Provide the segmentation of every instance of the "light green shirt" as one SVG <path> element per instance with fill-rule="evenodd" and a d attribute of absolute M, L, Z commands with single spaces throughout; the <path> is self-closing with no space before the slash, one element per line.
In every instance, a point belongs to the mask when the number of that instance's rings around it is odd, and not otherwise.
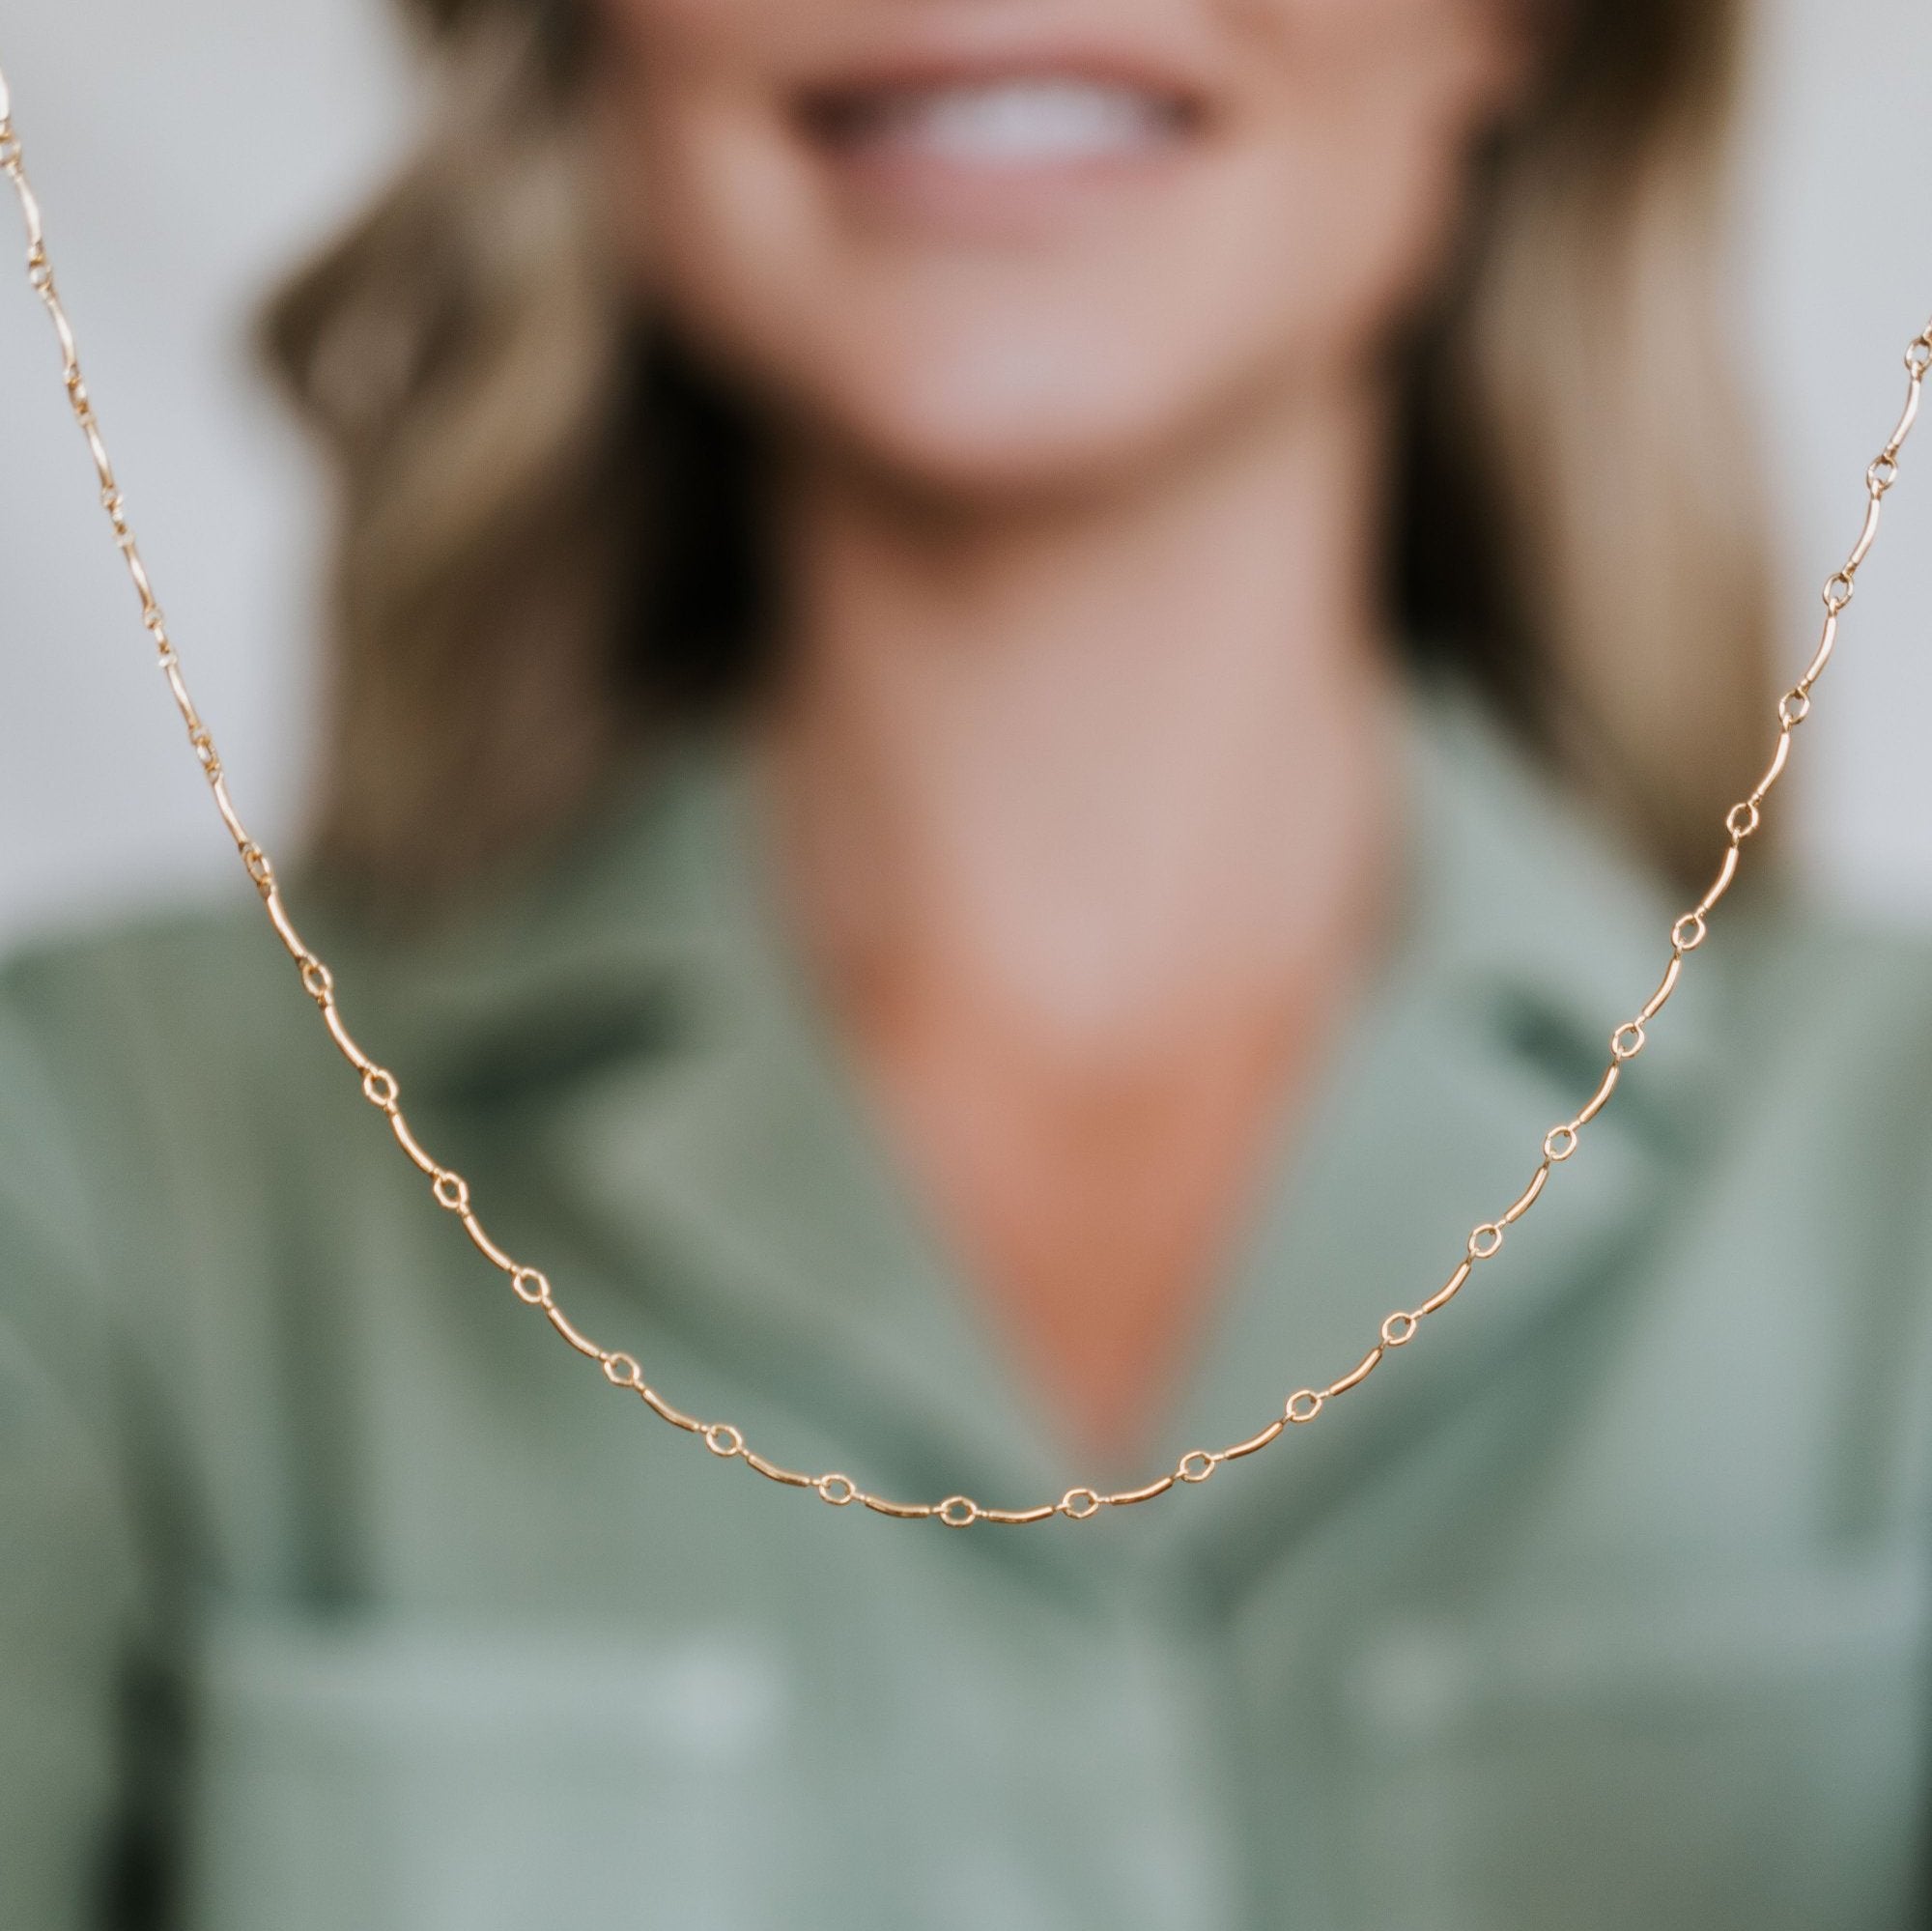
<path fill-rule="evenodd" d="M 767 1485 L 615 1394 L 480 1262 L 359 1098 L 252 903 L 19 959 L 0 989 L 0 1927 L 91 1926 L 175 1865 L 190 1931 L 1870 1931 L 1920 1921 L 1932 1467 L 1932 972 L 1918 948 L 1730 901 L 1641 1061 L 1500 1258 L 1362 1389 L 1264 1453 L 1150 1507 L 1024 1529 L 896 1523 Z M 547 1266 L 574 1318 L 691 1411 L 733 1420 L 771 1457 L 895 1494 L 1025 1505 L 1236 1440 L 1362 1357 L 1386 1312 L 1424 1300 L 1596 1084 L 1610 1035 L 1656 984 L 1678 903 L 1626 864 L 1465 706 L 1417 704 L 1404 927 L 1270 1172 L 1173 1411 L 1150 1418 L 1145 1464 L 1097 1471 L 1057 1441 L 893 1168 L 768 909 L 744 779 L 729 753 L 692 750 L 539 883 L 430 945 L 386 951 L 315 921 L 356 1032 L 399 1074 L 422 1137 L 470 1176 L 498 1237 Z"/>

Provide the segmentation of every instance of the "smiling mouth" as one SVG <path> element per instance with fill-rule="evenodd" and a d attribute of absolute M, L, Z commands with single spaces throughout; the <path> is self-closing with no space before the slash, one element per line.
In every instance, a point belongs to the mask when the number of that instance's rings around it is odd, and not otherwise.
<path fill-rule="evenodd" d="M 991 178 L 1100 170 L 1159 158 L 1199 131 L 1205 116 L 1200 101 L 1180 92 L 1057 71 L 825 89 L 806 97 L 801 106 L 801 124 L 816 145 L 835 159 L 879 167 L 925 169 Z"/>

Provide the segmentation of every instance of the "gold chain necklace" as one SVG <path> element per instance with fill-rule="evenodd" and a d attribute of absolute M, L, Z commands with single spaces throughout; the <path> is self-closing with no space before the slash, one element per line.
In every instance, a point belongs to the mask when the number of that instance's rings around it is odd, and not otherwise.
<path fill-rule="evenodd" d="M 1448 1280 L 1418 1307 L 1389 1313 L 1375 1344 L 1350 1370 L 1324 1386 L 1299 1388 L 1261 1432 L 1219 1451 L 1191 1450 L 1170 1471 L 1138 1488 L 1112 1492 L 1077 1486 L 1053 1502 L 1017 1510 L 993 1508 L 960 1493 L 936 1503 L 900 1503 L 867 1491 L 840 1471 L 814 1475 L 781 1466 L 752 1449 L 737 1426 L 686 1415 L 650 1385 L 635 1356 L 598 1345 L 568 1320 L 546 1274 L 511 1256 L 491 1237 L 478 1216 L 467 1178 L 435 1158 L 416 1138 L 402 1108 L 399 1079 L 363 1050 L 343 1020 L 331 969 L 304 942 L 290 918 L 271 860 L 237 813 L 215 743 L 190 695 L 179 655 L 139 553 L 79 363 L 75 337 L 56 288 L 39 203 L 25 175 L 5 72 L 0 71 L 0 167 L 15 190 L 25 225 L 27 278 L 44 305 L 58 340 L 68 399 L 99 474 L 99 500 L 139 599 L 141 618 L 220 816 L 274 929 L 342 1058 L 358 1076 L 365 1099 L 384 1116 L 402 1152 L 425 1177 L 436 1204 L 454 1217 L 478 1252 L 574 1350 L 596 1363 L 611 1387 L 634 1395 L 671 1427 L 697 1437 L 716 1458 L 741 1462 L 761 1477 L 842 1508 L 855 1503 L 895 1520 L 934 1520 L 957 1530 L 979 1523 L 1030 1524 L 1060 1518 L 1080 1521 L 1208 1481 L 1222 1465 L 1265 1450 L 1291 1428 L 1312 1424 L 1328 1405 L 1362 1385 L 1392 1350 L 1403 1349 L 1503 1247 L 1507 1232 L 1535 1207 L 1553 1172 L 1577 1152 L 1583 1132 L 1608 1103 L 1627 1066 L 1646 1048 L 1649 1028 L 1673 994 L 1687 958 L 1706 942 L 1711 915 L 1736 879 L 1744 843 L 1761 829 L 1766 799 L 1786 769 L 1795 732 L 1811 711 L 1811 693 L 1834 650 L 1839 623 L 1878 532 L 1884 497 L 1898 477 L 1900 453 L 1917 418 L 1932 354 L 1932 322 L 1905 350 L 1909 391 L 1897 427 L 1866 472 L 1867 505 L 1863 528 L 1845 564 L 1825 582 L 1823 633 L 1806 670 L 1776 703 L 1777 734 L 1771 761 L 1755 787 L 1725 818 L 1726 848 L 1710 889 L 1671 926 L 1669 957 L 1662 978 L 1636 1015 L 1611 1033 L 1605 1070 L 1583 1107 L 1546 1134 L 1540 1159 L 1520 1196 L 1495 1219 L 1475 1226 Z"/>

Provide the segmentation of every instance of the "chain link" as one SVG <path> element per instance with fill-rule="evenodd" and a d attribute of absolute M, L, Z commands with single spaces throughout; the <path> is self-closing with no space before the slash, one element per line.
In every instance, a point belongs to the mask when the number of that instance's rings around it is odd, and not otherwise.
<path fill-rule="evenodd" d="M 191 696 L 181 661 L 140 554 L 81 369 L 75 338 L 58 292 L 37 198 L 26 176 L 5 73 L 0 71 L 0 169 L 13 184 L 26 229 L 26 276 L 46 309 L 60 349 L 63 386 L 97 470 L 99 500 L 138 599 L 141 618 L 214 804 L 270 923 L 341 1056 L 359 1077 L 365 1100 L 384 1117 L 401 1151 L 422 1176 L 436 1204 L 454 1217 L 483 1259 L 504 1276 L 520 1300 L 541 1312 L 562 1342 L 599 1366 L 606 1380 L 724 1461 L 737 1461 L 767 1481 L 812 1494 L 836 1509 L 857 1504 L 894 1520 L 933 1520 L 955 1530 L 984 1523 L 1022 1525 L 1062 1519 L 1077 1522 L 1207 1482 L 1224 1465 L 1267 1449 L 1291 1429 L 1314 1423 L 1332 1403 L 1359 1388 L 1392 1352 L 1414 1341 L 1423 1322 L 1448 1306 L 1479 1268 L 1501 1254 L 1508 1232 L 1535 1207 L 1554 1171 L 1577 1153 L 1585 1131 L 1608 1104 L 1628 1066 L 1649 1046 L 1650 1029 L 1676 991 L 1686 960 L 1706 942 L 1712 915 L 1734 884 L 1744 845 L 1763 828 L 1765 803 L 1786 771 L 1795 734 L 1810 713 L 1812 691 L 1831 660 L 1859 575 L 1878 533 L 1884 499 L 1898 478 L 1900 455 L 1918 416 L 1932 356 L 1932 321 L 1907 347 L 1908 395 L 1897 427 L 1866 471 L 1867 503 L 1862 530 L 1846 562 L 1823 585 L 1823 630 L 1810 663 L 1776 706 L 1777 734 L 1771 761 L 1753 790 L 1725 816 L 1722 858 L 1708 891 L 1670 929 L 1668 960 L 1658 985 L 1634 1016 L 1610 1033 L 1605 1067 L 1594 1092 L 1574 1117 L 1551 1127 L 1542 1143 L 1542 1157 L 1518 1198 L 1495 1219 L 1476 1225 L 1446 1281 L 1416 1308 L 1389 1313 L 1376 1342 L 1351 1369 L 1324 1386 L 1298 1389 L 1260 1432 L 1222 1450 L 1191 1449 L 1170 1471 L 1135 1489 L 1110 1492 L 1076 1486 L 1056 1500 L 1022 1509 L 997 1509 L 957 1493 L 938 1503 L 900 1503 L 867 1491 L 840 1471 L 813 1475 L 768 1461 L 727 1421 L 707 1422 L 679 1410 L 651 1386 L 635 1357 L 591 1341 L 565 1315 L 546 1275 L 497 1246 L 477 1215 L 469 1179 L 423 1148 L 405 1115 L 399 1079 L 363 1050 L 343 1018 L 331 969 L 306 945 L 290 917 L 272 862 L 238 814 L 217 748 Z"/>

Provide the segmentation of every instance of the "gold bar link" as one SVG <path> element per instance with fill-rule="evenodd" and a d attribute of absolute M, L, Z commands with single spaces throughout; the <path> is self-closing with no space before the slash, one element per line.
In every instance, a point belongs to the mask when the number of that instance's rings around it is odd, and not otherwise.
<path fill-rule="evenodd" d="M 1158 1478 L 1139 1489 L 1112 1493 L 1102 1498 L 1108 1506 L 1119 1508 L 1132 1507 L 1154 1499 L 1166 1493 L 1174 1487 L 1177 1478 L 1171 1473 Z"/>
<path fill-rule="evenodd" d="M 1532 1207 L 1548 1183 L 1550 1171 L 1550 1164 L 1547 1160 L 1536 1169 L 1531 1180 L 1518 1199 L 1502 1215 L 1499 1224 L 1502 1228 L 1514 1225 Z"/>
<path fill-rule="evenodd" d="M 1602 1082 L 1590 1100 L 1569 1124 L 1572 1133 L 1578 1133 L 1600 1114 L 1613 1093 L 1621 1076 L 1621 1065 L 1613 1062 L 1605 1070 Z"/>
<path fill-rule="evenodd" d="M 1676 989 L 1682 971 L 1683 954 L 1674 951 L 1657 989 L 1639 1011 L 1637 1018 L 1640 1025 L 1647 1026 L 1662 1009 Z"/>
<path fill-rule="evenodd" d="M 1472 1275 L 1475 1264 L 1473 1260 L 1465 1258 L 1436 1293 L 1415 1310 L 1415 1319 L 1420 1320 L 1433 1314 L 1448 1304 L 1461 1291 Z M 1347 1391 L 1339 1384 L 1328 1391 L 1331 1395 Z M 1380 1357 L 1378 1349 L 1376 1358 Z"/>
<path fill-rule="evenodd" d="M 1735 877 L 1740 860 L 1739 850 L 1735 840 L 1724 854 L 1718 876 L 1695 909 L 1698 917 L 1708 920 L 1710 914 L 1727 893 Z"/>
<path fill-rule="evenodd" d="M 1239 1460 L 1260 1452 L 1272 1444 L 1285 1431 L 1288 1425 L 1286 1417 L 1277 1417 L 1259 1433 L 1224 1450 L 1221 1459 L 1230 1462 Z"/>
<path fill-rule="evenodd" d="M 545 1315 L 558 1335 L 580 1354 L 603 1364 L 611 1358 L 608 1352 L 578 1330 L 555 1303 L 552 1301 L 544 1306 Z M 638 1391 L 643 1392 L 640 1384 Z"/>
<path fill-rule="evenodd" d="M 1328 1399 L 1333 1400 L 1353 1390 L 1364 1382 L 1384 1358 L 1385 1349 L 1380 1344 L 1370 1349 L 1357 1366 L 1346 1376 L 1332 1383 L 1324 1392 Z"/>
<path fill-rule="evenodd" d="M 1919 411 L 1922 388 L 1923 364 L 1921 364 L 1911 381 L 1906 404 L 1898 424 L 1886 447 L 1888 457 L 1895 460 L 1913 431 Z M 1908 369 L 1913 366 L 1908 360 Z"/>
<path fill-rule="evenodd" d="M 1845 567 L 1845 575 L 1854 575 L 1861 565 L 1871 549 L 1879 530 L 1883 504 L 1883 492 L 1873 487 L 1869 496 L 1864 525 Z"/>
<path fill-rule="evenodd" d="M 640 1383 L 637 1391 L 642 1401 L 658 1417 L 681 1432 L 697 1434 L 703 1433 L 703 1423 L 672 1406 L 648 1385 Z M 762 1458 L 753 1458 L 748 1450 L 745 1458 L 770 1480 L 784 1481 L 784 1474 L 772 1472 L 771 1467 L 760 1465 Z M 806 1486 L 815 1486 L 815 1479 L 807 1477 Z"/>
<path fill-rule="evenodd" d="M 290 918 L 280 893 L 276 890 L 265 895 L 266 909 L 274 931 L 292 959 L 298 962 L 312 955 Z"/>
<path fill-rule="evenodd" d="M 461 1224 L 474 1246 L 497 1270 L 507 1275 L 516 1275 L 520 1264 L 492 1239 L 472 1210 L 461 1214 Z"/>
<path fill-rule="evenodd" d="M 1770 765 L 1750 794 L 1748 802 L 1754 807 L 1761 806 L 1785 770 L 1790 755 L 1791 740 L 1788 728 L 1780 731 Z"/>
<path fill-rule="evenodd" d="M 743 1458 L 749 1467 L 767 1480 L 784 1487 L 799 1489 L 810 1489 L 815 1479 L 809 1474 L 785 1468 L 747 1448 Z M 651 1400 L 647 1392 L 644 1399 Z"/>
<path fill-rule="evenodd" d="M 404 1114 L 398 1109 L 389 1113 L 388 1117 L 394 1136 L 408 1157 L 423 1174 L 434 1178 L 441 1170 L 416 1139 Z"/>
<path fill-rule="evenodd" d="M 897 1519 L 907 1520 L 929 1519 L 938 1512 L 935 1505 L 895 1503 L 872 1494 L 862 1492 L 856 1497 L 865 1508 L 876 1514 Z"/>
<path fill-rule="evenodd" d="M 324 1013 L 325 1022 L 333 1041 L 341 1055 L 357 1072 L 366 1075 L 373 1069 L 375 1064 L 358 1044 L 342 1020 L 338 1007 L 332 1001 Z"/>

